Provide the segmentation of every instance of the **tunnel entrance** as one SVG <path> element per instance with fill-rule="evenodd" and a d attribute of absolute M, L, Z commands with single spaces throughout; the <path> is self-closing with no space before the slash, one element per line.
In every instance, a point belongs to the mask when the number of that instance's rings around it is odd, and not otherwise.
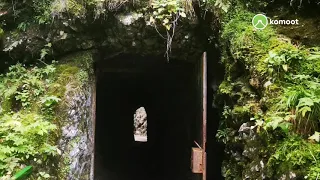
<path fill-rule="evenodd" d="M 143 57 L 131 55 L 123 55 L 116 58 L 106 60 L 98 62 L 96 70 L 97 74 L 96 99 L 95 157 L 95 180 L 198 180 L 202 179 L 202 175 L 192 173 L 191 168 L 191 148 L 195 146 L 195 140 L 198 140 L 200 145 L 202 145 L 202 117 L 199 113 L 204 109 L 198 104 L 202 103 L 201 94 L 199 97 L 199 75 L 197 63 L 184 61 L 172 60 L 169 63 L 161 57 Z M 134 140 L 134 126 L 133 115 L 139 107 L 144 107 L 147 113 L 147 135 L 148 139 L 147 142 L 138 142 Z"/>

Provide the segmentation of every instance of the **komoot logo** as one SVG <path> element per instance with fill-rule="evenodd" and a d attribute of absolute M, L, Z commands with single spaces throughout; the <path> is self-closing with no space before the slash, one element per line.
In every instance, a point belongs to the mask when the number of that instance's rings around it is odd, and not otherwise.
<path fill-rule="evenodd" d="M 268 23 L 268 19 L 265 15 L 261 14 L 258 14 L 254 16 L 252 20 L 252 22 L 253 26 L 257 29 L 263 29 L 267 27 Z"/>
<path fill-rule="evenodd" d="M 298 19 L 292 20 L 275 20 L 271 19 L 266 16 L 262 14 L 258 14 L 254 16 L 252 20 L 252 25 L 257 29 L 261 30 L 266 28 L 268 24 L 275 25 L 297 25 L 299 24 L 299 20 Z"/>

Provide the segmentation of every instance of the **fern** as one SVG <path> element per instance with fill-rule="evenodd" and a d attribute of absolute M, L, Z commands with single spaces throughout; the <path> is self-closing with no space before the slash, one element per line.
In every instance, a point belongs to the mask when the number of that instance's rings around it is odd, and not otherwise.
<path fill-rule="evenodd" d="M 52 115 L 55 107 L 61 99 L 45 91 L 52 86 L 55 85 L 55 64 L 43 66 L 42 68 L 36 67 L 26 69 L 22 64 L 17 64 L 10 67 L 8 72 L 0 77 L 0 100 L 1 106 L 5 105 L 9 106 L 0 110 L 0 177 L 9 174 L 13 174 L 19 169 L 21 165 L 27 165 L 44 166 L 49 162 L 51 158 L 57 155 L 60 151 L 55 145 L 55 137 L 53 132 L 57 130 L 57 126 L 53 122 L 53 117 Z M 43 171 L 43 176 L 47 177 L 51 175 Z"/>

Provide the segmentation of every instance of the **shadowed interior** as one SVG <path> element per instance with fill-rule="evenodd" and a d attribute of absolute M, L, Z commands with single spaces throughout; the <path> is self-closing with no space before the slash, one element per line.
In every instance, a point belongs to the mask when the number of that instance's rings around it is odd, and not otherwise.
<path fill-rule="evenodd" d="M 190 168 L 190 155 L 191 147 L 194 146 L 193 139 L 192 124 L 196 118 L 195 88 L 195 84 L 194 66 L 190 63 L 184 63 L 172 61 L 168 64 L 165 60 L 159 59 L 160 60 L 153 59 L 152 65 L 147 63 L 139 64 L 128 63 L 114 70 L 109 67 L 104 70 L 102 68 L 98 74 L 97 91 L 96 146 L 95 160 L 95 179 L 130 180 L 159 180 L 185 180 L 192 179 L 192 174 Z M 133 115 L 136 109 L 142 106 L 145 107 L 148 117 L 148 142 L 142 143 L 134 142 L 133 133 Z M 121 58 L 128 58 L 134 61 L 134 57 L 129 56 Z M 145 61 L 151 60 L 144 58 Z"/>

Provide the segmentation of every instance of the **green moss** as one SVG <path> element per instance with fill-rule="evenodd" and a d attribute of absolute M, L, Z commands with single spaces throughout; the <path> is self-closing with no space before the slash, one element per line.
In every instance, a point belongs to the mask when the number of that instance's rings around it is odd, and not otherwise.
<path fill-rule="evenodd" d="M 51 10 L 53 12 L 57 13 L 68 12 L 68 13 L 73 15 L 77 17 L 81 17 L 85 15 L 86 11 L 86 6 L 85 8 L 86 2 L 87 1 L 83 1 L 79 2 L 75 0 L 68 0 L 61 2 L 62 1 L 57 1 L 52 5 Z"/>
<path fill-rule="evenodd" d="M 250 112 L 250 106 L 237 106 L 237 105 L 233 108 L 232 113 L 235 115 L 241 117 L 248 115 Z"/>
<path fill-rule="evenodd" d="M 57 73 L 56 73 L 58 77 L 57 78 L 57 82 L 63 85 L 65 85 L 70 82 L 74 81 L 74 76 L 81 70 L 78 67 L 70 65 L 71 64 L 62 64 L 57 66 Z"/>
<path fill-rule="evenodd" d="M 82 2 L 78 2 L 74 0 L 67 0 L 66 3 L 67 1 L 67 6 L 68 12 L 69 12 L 75 15 L 76 16 L 81 16 L 84 12 L 85 14 L 86 8 L 83 6 L 85 5 L 80 3 Z"/>
<path fill-rule="evenodd" d="M 66 120 L 66 104 L 65 100 L 66 94 L 70 96 L 70 92 L 74 93 L 89 81 L 89 75 L 86 69 L 91 68 L 92 57 L 88 54 L 76 55 L 74 61 L 72 61 L 74 57 L 65 61 L 61 61 L 60 64 L 53 64 L 40 67 L 35 66 L 31 68 L 27 68 L 20 64 L 15 65 L 10 67 L 8 73 L 0 76 L 0 101 L 1 107 L 0 120 L 11 122 L 10 118 L 14 120 L 16 116 L 21 117 L 21 122 L 27 122 L 20 127 L 28 129 L 32 132 L 28 133 L 28 138 L 31 139 L 28 147 L 37 149 L 38 145 L 31 142 L 38 142 L 42 136 L 46 135 L 44 142 L 39 142 L 41 146 L 36 156 L 44 163 L 56 164 L 58 161 L 56 155 L 58 151 L 55 146 L 58 138 L 61 132 L 60 128 Z M 68 169 L 64 168 L 57 170 L 53 170 L 48 167 L 44 168 L 41 164 L 33 164 L 37 169 L 48 173 L 51 175 L 62 177 Z M 30 163 L 29 160 L 34 155 L 27 154 L 31 152 L 21 152 L 19 155 L 13 154 L 12 157 L 20 158 L 21 163 Z M 10 128 L 8 132 L 0 132 L 2 135 L 10 137 L 10 132 L 16 130 Z M 21 138 L 20 134 L 24 136 L 22 132 L 17 132 L 14 140 Z M 11 148 L 19 148 L 8 141 L 6 145 Z M 8 170 L 0 168 L 0 176 Z M 0 127 L 0 129 L 7 129 L 10 127 Z M 74 143 L 78 143 L 79 139 L 75 139 Z M 50 129 L 50 134 L 47 136 L 49 132 L 45 129 Z M 33 177 L 38 177 L 36 172 Z M 0 166 L 4 162 L 0 160 Z M 29 157 L 25 158 L 26 153 Z M 41 128 L 38 126 L 40 122 Z M 30 129 L 31 124 L 33 128 Z"/>
<path fill-rule="evenodd" d="M 248 161 L 262 160 L 271 156 L 268 166 L 270 179 L 280 179 L 280 175 L 292 172 L 296 173 L 299 178 L 311 174 L 314 180 L 315 173 L 309 173 L 313 170 L 319 172 L 318 164 L 314 162 L 319 162 L 319 144 L 314 144 L 299 138 L 291 138 L 292 134 L 301 134 L 305 138 L 318 129 L 311 129 L 319 126 L 318 120 L 314 126 L 313 114 L 317 116 L 318 104 L 313 102 L 319 102 L 319 88 L 320 52 L 319 48 L 306 49 L 305 47 L 297 45 L 294 40 L 292 41 L 287 37 L 279 34 L 275 27 L 270 25 L 263 30 L 255 30 L 251 23 L 252 18 L 256 13 L 248 12 L 246 7 L 235 3 L 235 7 L 231 7 L 232 11 L 227 13 L 222 22 L 223 27 L 221 39 L 222 49 L 222 62 L 225 67 L 225 79 L 219 87 L 220 94 L 224 99 L 224 106 L 233 107 L 231 111 L 223 111 L 222 115 L 226 117 L 222 123 L 225 125 L 220 131 L 230 128 L 237 131 L 242 123 L 254 120 L 257 126 L 257 131 L 262 139 L 269 143 L 270 147 L 257 154 L 257 157 L 250 157 Z M 250 174 L 254 163 L 247 166 L 236 161 L 234 157 L 229 157 L 226 172 L 226 179 L 240 179 L 247 175 L 254 179 L 260 177 L 262 171 L 255 174 Z M 307 117 L 301 118 L 296 108 L 306 98 L 313 103 L 312 107 L 307 105 L 303 105 L 307 110 L 311 110 Z M 251 144 L 245 140 L 241 145 L 257 148 L 257 145 Z M 237 148 L 225 149 L 231 155 Z M 277 130 L 268 129 L 266 124 L 271 125 Z M 230 135 L 229 139 L 236 139 L 237 135 Z M 227 142 L 226 146 L 233 146 L 232 142 Z M 314 158 L 309 154 L 314 154 Z M 287 25 L 286 29 L 291 28 Z M 265 129 L 261 130 L 263 126 Z"/>
<path fill-rule="evenodd" d="M 60 179 L 67 179 L 67 176 L 70 172 L 70 167 L 71 161 L 69 157 L 63 156 L 62 159 L 63 157 L 63 161 L 60 161 L 59 168 L 58 176 L 56 176 Z"/>
<path fill-rule="evenodd" d="M 76 74 L 77 81 L 82 85 L 87 84 L 89 81 L 89 75 L 87 71 L 81 70 Z"/>
<path fill-rule="evenodd" d="M 66 90 L 66 86 L 67 84 L 75 81 L 75 74 L 77 74 L 79 70 L 79 68 L 72 66 L 64 64 L 59 64 L 61 65 L 57 65 L 56 73 L 56 79 L 49 88 L 48 91 L 48 93 L 56 96 L 60 98 L 63 98 L 65 94 Z"/>
<path fill-rule="evenodd" d="M 299 64 L 300 68 L 299 69 L 301 74 L 307 74 L 311 75 L 318 76 L 320 75 L 320 48 L 311 48 L 306 50 L 306 56 L 305 60 L 300 62 Z"/>
<path fill-rule="evenodd" d="M 219 88 L 219 92 L 223 94 L 231 94 L 233 87 L 230 82 L 226 81 L 224 81 L 220 84 Z"/>
<path fill-rule="evenodd" d="M 294 136 L 285 139 L 285 140 L 269 147 L 276 150 L 274 154 L 270 157 L 267 164 L 269 171 L 273 171 L 278 177 L 283 174 L 290 172 L 295 172 L 298 176 L 303 177 L 309 170 L 317 165 L 320 160 L 320 154 L 319 150 L 320 148 L 320 144 L 316 144 L 310 143 L 306 141 L 299 137 Z"/>
<path fill-rule="evenodd" d="M 4 98 L 2 99 L 1 100 L 1 106 L 2 110 L 1 108 L 2 112 L 0 113 L 10 112 L 12 109 L 12 99 L 10 98 Z"/>
<path fill-rule="evenodd" d="M 94 60 L 93 59 L 93 54 L 96 52 L 94 51 L 82 51 L 84 52 L 79 52 L 71 54 L 59 60 L 59 62 L 70 65 L 70 66 L 74 66 L 87 71 L 90 73 L 94 73 L 92 71 L 92 65 Z"/>

